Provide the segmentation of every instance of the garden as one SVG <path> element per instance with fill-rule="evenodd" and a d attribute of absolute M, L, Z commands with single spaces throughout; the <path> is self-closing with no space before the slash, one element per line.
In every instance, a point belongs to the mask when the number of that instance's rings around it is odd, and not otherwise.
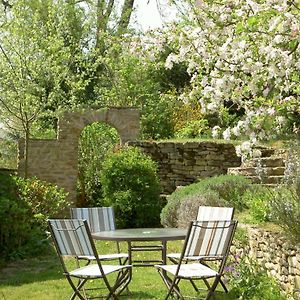
<path fill-rule="evenodd" d="M 135 1 L 125 1 L 116 5 L 115 1 L 9 0 L 0 4 L 0 219 L 0 299 L 67 299 L 72 293 L 65 279 L 52 243 L 47 225 L 48 218 L 67 218 L 71 207 L 112 206 L 115 212 L 117 228 L 170 227 L 186 228 L 195 217 L 199 206 L 215 206 L 234 207 L 234 217 L 239 223 L 224 276 L 230 292 L 226 294 L 220 289 L 217 293 L 217 299 L 269 300 L 300 299 L 300 270 L 299 265 L 300 221 L 300 107 L 299 103 L 300 55 L 300 2 L 296 0 L 237 0 L 169 1 L 178 11 L 177 19 L 153 30 L 141 31 L 134 25 Z M 234 146 L 243 166 L 253 166 L 248 162 L 257 161 L 255 168 L 259 178 L 267 177 L 261 164 L 264 149 L 272 148 L 284 158 L 284 175 L 276 184 L 268 185 L 253 181 L 245 176 L 221 173 L 204 175 L 184 186 L 178 185 L 174 191 L 166 193 L 163 188 L 159 161 L 155 161 L 140 148 L 121 144 L 118 131 L 105 122 L 95 122 L 84 127 L 78 142 L 78 173 L 75 199 L 70 199 L 70 195 L 59 185 L 29 175 L 31 157 L 30 144 L 32 140 L 55 140 L 60 133 L 59 120 L 65 112 L 95 111 L 110 107 L 139 109 L 140 113 L 140 140 L 150 142 L 167 141 L 171 143 L 226 143 Z M 166 294 L 165 287 L 155 268 L 134 268 L 129 294 L 124 293 L 123 299 L 163 299 Z M 181 252 L 182 241 L 173 241 L 168 244 L 168 252 Z M 112 246 L 110 242 L 97 241 L 98 251 L 109 252 Z M 17 173 L 19 162 L 17 156 L 23 160 L 24 176 Z M 187 294 L 194 293 L 188 284 L 182 288 Z M 20 140 L 24 145 L 22 154 L 18 148 Z M 126 251 L 126 245 L 121 243 L 122 251 Z M 254 236 L 261 230 L 261 237 Z"/>

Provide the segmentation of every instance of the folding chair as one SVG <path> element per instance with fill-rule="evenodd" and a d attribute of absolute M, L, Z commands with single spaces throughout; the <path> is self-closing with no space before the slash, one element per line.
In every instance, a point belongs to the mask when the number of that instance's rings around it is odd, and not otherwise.
<path fill-rule="evenodd" d="M 194 221 L 190 223 L 187 235 L 178 264 L 168 265 L 155 265 L 168 289 L 168 293 L 164 299 L 168 299 L 171 295 L 180 299 L 184 299 L 179 288 L 179 283 L 182 279 L 189 280 L 196 291 L 199 292 L 200 290 L 195 283 L 198 280 L 202 280 L 208 289 L 206 297 L 203 299 L 207 300 L 214 296 L 214 292 L 221 280 L 228 255 L 237 224 L 237 221 L 228 220 L 222 221 Z M 211 267 L 200 262 L 186 263 L 186 258 L 195 257 L 196 256 L 205 259 L 206 257 L 211 258 L 218 259 L 219 263 L 218 267 Z M 210 284 L 208 279 L 214 278 L 212 283 Z M 173 278 L 169 277 L 168 273 L 171 274 Z"/>
<path fill-rule="evenodd" d="M 71 208 L 70 210 L 71 214 L 71 218 L 78 219 L 83 219 L 87 220 L 91 233 L 99 232 L 104 231 L 111 231 L 116 229 L 115 225 L 115 221 L 114 212 L 112 207 L 93 207 L 91 208 Z M 120 253 L 119 243 L 117 241 L 117 253 L 109 254 L 103 254 L 98 257 L 101 261 L 114 260 L 119 260 L 119 264 L 125 264 L 128 259 L 128 253 Z M 86 259 L 88 264 L 90 261 L 95 260 L 95 257 L 89 256 L 81 256 L 77 259 Z"/>
<path fill-rule="evenodd" d="M 199 206 L 196 220 L 201 221 L 206 221 L 215 220 L 213 221 L 222 220 L 232 220 L 233 218 L 234 212 L 234 208 L 232 207 L 219 207 L 203 206 Z M 184 260 L 197 261 L 202 262 L 200 263 L 206 264 L 205 261 L 212 261 L 216 259 L 212 257 L 208 257 L 190 256 L 189 258 L 185 257 Z M 181 253 L 171 253 L 166 256 L 170 259 L 171 262 L 177 264 L 179 259 L 180 259 Z M 221 279 L 221 284 L 225 292 L 229 292 L 228 291 L 225 284 Z"/>
<path fill-rule="evenodd" d="M 58 255 L 65 275 L 74 292 L 70 299 L 72 300 L 78 297 L 83 300 L 88 299 L 100 298 L 107 299 L 118 299 L 118 295 L 127 287 L 131 279 L 131 265 L 105 265 L 101 263 L 91 235 L 90 229 L 86 220 L 70 219 L 53 219 L 48 221 L 48 223 L 55 246 Z M 99 295 L 96 297 L 91 297 L 86 294 L 90 289 L 85 289 L 84 286 L 90 280 L 94 280 L 96 279 L 103 279 L 105 286 L 104 288 L 108 290 L 108 295 Z M 95 264 L 90 264 L 80 268 L 70 268 L 70 258 L 66 263 L 66 258 L 72 257 L 76 259 L 76 263 L 79 256 L 91 256 L 95 257 Z M 107 276 L 115 272 L 115 277 L 108 279 Z M 77 284 L 74 283 L 75 279 L 77 280 Z M 113 284 L 109 283 L 113 280 Z"/>

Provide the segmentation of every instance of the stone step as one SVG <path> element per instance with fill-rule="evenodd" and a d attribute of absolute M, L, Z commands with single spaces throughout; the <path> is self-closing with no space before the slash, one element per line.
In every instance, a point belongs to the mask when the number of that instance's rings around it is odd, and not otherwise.
<path fill-rule="evenodd" d="M 255 149 L 258 149 L 261 153 L 261 157 L 269 157 L 273 155 L 274 155 L 276 150 L 272 148 L 259 147 L 255 147 Z"/>
<path fill-rule="evenodd" d="M 254 167 L 236 167 L 234 168 L 228 168 L 228 169 L 227 173 L 233 175 L 255 176 L 257 176 L 259 169 Z M 283 176 L 285 171 L 285 168 L 283 167 L 264 167 L 262 171 L 264 176 Z"/>
<path fill-rule="evenodd" d="M 260 178 L 257 176 L 246 176 L 254 183 L 260 184 L 258 183 L 267 184 L 275 184 L 273 185 L 280 184 L 282 182 L 284 177 L 282 176 L 269 176 Z"/>
<path fill-rule="evenodd" d="M 254 167 L 258 166 L 267 167 L 284 167 L 285 165 L 284 158 L 282 157 L 264 157 L 260 158 L 255 158 L 244 163 L 243 166 L 244 167 Z"/>

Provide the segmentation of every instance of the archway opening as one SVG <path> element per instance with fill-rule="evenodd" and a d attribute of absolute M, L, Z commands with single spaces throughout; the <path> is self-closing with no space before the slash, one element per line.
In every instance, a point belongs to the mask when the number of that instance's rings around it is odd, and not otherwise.
<path fill-rule="evenodd" d="M 95 122 L 85 127 L 81 133 L 78 150 L 78 168 L 77 191 L 76 207 L 81 207 L 102 206 L 103 196 L 101 178 L 102 163 L 109 152 L 115 147 L 120 146 L 120 136 L 115 128 L 101 122 Z"/>

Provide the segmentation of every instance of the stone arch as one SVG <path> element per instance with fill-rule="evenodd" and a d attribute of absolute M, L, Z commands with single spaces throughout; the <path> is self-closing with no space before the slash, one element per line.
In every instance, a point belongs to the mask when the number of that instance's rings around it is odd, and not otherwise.
<path fill-rule="evenodd" d="M 137 140 L 139 133 L 139 123 L 140 115 L 139 110 L 132 108 L 104 108 L 97 110 L 87 110 L 80 112 L 66 112 L 58 121 L 58 126 L 57 139 L 49 140 L 36 140 L 32 139 L 29 141 L 28 172 L 29 177 L 35 176 L 42 180 L 50 182 L 64 188 L 69 194 L 70 203 L 74 203 L 76 199 L 76 186 L 78 171 L 78 142 L 82 131 L 86 126 L 95 122 L 103 122 L 110 125 L 116 129 L 120 137 L 121 143 L 125 143 Z M 18 171 L 19 175 L 24 175 L 24 141 L 19 140 L 19 148 Z"/>

